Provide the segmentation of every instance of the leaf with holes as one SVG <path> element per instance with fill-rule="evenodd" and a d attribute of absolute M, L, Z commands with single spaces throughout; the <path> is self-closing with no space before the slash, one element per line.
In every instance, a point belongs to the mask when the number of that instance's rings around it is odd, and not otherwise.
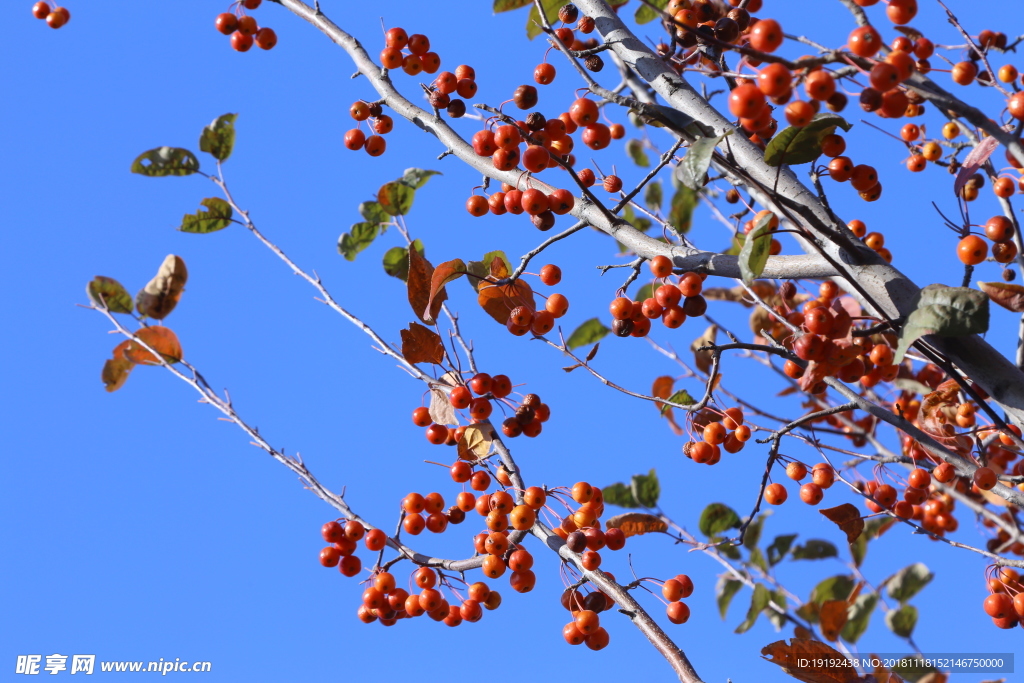
<path fill-rule="evenodd" d="M 699 522 L 699 530 L 706 536 L 714 536 L 722 533 L 732 528 L 738 528 L 741 524 L 741 520 L 738 514 L 731 508 L 721 503 L 712 503 L 702 511 Z"/>
<path fill-rule="evenodd" d="M 609 518 L 606 523 L 606 528 L 619 528 L 626 537 L 666 531 L 668 525 L 658 517 L 654 515 L 643 513 L 626 513 Z"/>
<path fill-rule="evenodd" d="M 354 261 L 358 253 L 370 246 L 379 232 L 379 224 L 372 222 L 360 222 L 352 226 L 349 232 L 342 234 L 338 241 L 338 251 L 346 260 Z"/>
<path fill-rule="evenodd" d="M 201 200 L 200 204 L 209 210 L 200 210 L 193 214 L 186 214 L 183 218 L 179 230 L 188 233 L 206 234 L 226 228 L 230 225 L 233 212 L 229 203 L 223 199 L 212 197 Z"/>
<path fill-rule="evenodd" d="M 137 364 L 159 364 L 157 358 L 139 342 L 143 343 L 161 355 L 166 362 L 171 364 L 179 362 L 183 356 L 180 343 L 175 333 L 168 328 L 160 326 L 152 326 L 140 329 L 135 334 L 139 341 L 132 340 L 124 351 L 124 356 L 130 361 Z"/>
<path fill-rule="evenodd" d="M 769 214 L 763 217 L 745 239 L 738 258 L 742 279 L 744 283 L 750 286 L 754 280 L 760 277 L 763 272 L 770 254 L 772 235 L 772 229 L 770 225 L 773 216 Z"/>
<path fill-rule="evenodd" d="M 819 539 L 810 539 L 805 544 L 795 547 L 792 552 L 792 558 L 795 560 L 813 560 L 829 558 L 838 556 L 838 552 L 835 546 L 830 542 Z"/>
<path fill-rule="evenodd" d="M 977 285 L 992 301 L 1004 308 L 1012 312 L 1020 313 L 1024 312 L 1024 287 L 1016 285 L 999 282 L 978 282 Z"/>
<path fill-rule="evenodd" d="M 764 161 L 771 166 L 779 166 L 783 164 L 796 165 L 810 162 L 821 156 L 821 139 L 835 132 L 837 126 L 848 132 L 853 127 L 840 116 L 828 112 L 818 114 L 804 127 L 790 127 L 783 130 L 770 140 L 765 150 Z"/>
<path fill-rule="evenodd" d="M 409 270 L 409 260 L 408 249 L 404 247 L 393 247 L 386 252 L 383 258 L 383 266 L 386 273 L 403 281 L 407 281 Z M 413 248 L 417 250 L 421 256 L 424 252 L 424 247 L 421 241 L 418 239 L 413 242 Z"/>
<path fill-rule="evenodd" d="M 413 321 L 410 325 L 408 330 L 404 329 L 400 331 L 402 342 L 402 355 L 410 363 L 424 363 L 441 364 L 445 355 L 445 350 L 441 337 L 434 331 Z"/>
<path fill-rule="evenodd" d="M 953 337 L 985 333 L 989 326 L 989 314 L 988 297 L 980 291 L 962 287 L 950 287 L 935 284 L 922 289 L 917 304 L 904 323 L 894 361 L 900 363 L 909 347 L 919 338 L 927 334 L 933 334 L 944 337 Z"/>
<path fill-rule="evenodd" d="M 530 285 L 520 278 L 513 283 L 505 285 L 495 285 L 481 280 L 477 299 L 479 304 L 494 320 L 503 325 L 507 322 L 510 312 L 518 306 L 524 306 L 536 311 L 535 299 Z"/>
<path fill-rule="evenodd" d="M 733 131 L 729 130 L 725 134 L 715 137 L 699 137 L 691 145 L 686 154 L 676 167 L 674 171 L 675 179 L 685 187 L 698 191 L 704 186 L 707 172 L 710 166 L 716 147 Z"/>
<path fill-rule="evenodd" d="M 181 176 L 191 175 L 199 170 L 199 161 L 191 151 L 181 148 L 161 147 L 144 152 L 135 159 L 131 166 L 131 172 L 150 177 Z"/>
<path fill-rule="evenodd" d="M 454 259 L 437 265 L 431 276 L 429 295 L 422 318 L 429 323 L 434 321 L 440 306 L 434 307 L 432 303 L 437 299 L 442 302 L 448 298 L 444 288 L 449 283 L 459 278 L 467 272 L 465 263 L 460 259 Z"/>
<path fill-rule="evenodd" d="M 597 318 L 593 318 L 581 324 L 573 332 L 565 343 L 570 350 L 589 344 L 594 343 L 604 338 L 611 331 Z"/>
<path fill-rule="evenodd" d="M 226 114 L 219 117 L 203 129 L 200 139 L 200 150 L 210 154 L 219 161 L 226 161 L 232 153 L 235 140 L 235 132 L 234 123 L 237 118 L 237 114 Z"/>
<path fill-rule="evenodd" d="M 407 214 L 411 208 L 415 193 L 413 188 L 401 181 L 393 181 L 385 184 L 378 190 L 377 200 L 381 207 L 388 215 L 395 216 Z"/>
<path fill-rule="evenodd" d="M 90 300 L 97 306 L 107 308 L 111 313 L 130 314 L 133 308 L 132 298 L 125 288 L 115 279 L 102 276 L 96 276 L 87 285 L 87 294 Z"/>
<path fill-rule="evenodd" d="M 162 320 L 173 311 L 181 297 L 187 280 L 188 274 L 184 261 L 177 255 L 168 255 L 160 266 L 156 275 L 136 296 L 135 305 L 138 312 L 141 316 Z"/>
<path fill-rule="evenodd" d="M 630 483 L 630 489 L 633 497 L 641 506 L 649 508 L 656 507 L 660 494 L 660 484 L 655 469 L 652 468 L 647 475 L 638 474 L 633 476 Z"/>
<path fill-rule="evenodd" d="M 683 186 L 678 188 L 673 197 L 668 218 L 668 224 L 680 235 L 688 233 L 691 227 L 693 212 L 698 202 L 698 193 L 690 188 Z"/>

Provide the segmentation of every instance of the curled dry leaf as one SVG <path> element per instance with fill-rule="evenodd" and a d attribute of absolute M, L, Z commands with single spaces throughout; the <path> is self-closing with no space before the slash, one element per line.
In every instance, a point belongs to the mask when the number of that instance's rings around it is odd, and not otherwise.
<path fill-rule="evenodd" d="M 607 520 L 606 528 L 619 528 L 626 537 L 650 533 L 667 531 L 667 524 L 658 517 L 654 515 L 643 513 L 628 513 L 617 515 Z"/>
<path fill-rule="evenodd" d="M 954 187 L 954 194 L 959 197 L 963 189 L 973 174 L 977 172 L 988 159 L 999 145 L 999 141 L 993 137 L 986 137 L 979 142 L 972 150 L 964 160 L 955 180 Z"/>
<path fill-rule="evenodd" d="M 111 359 L 106 360 L 100 377 L 104 383 L 107 392 L 114 392 L 123 386 L 135 364 L 126 357 L 125 353 L 132 341 L 126 339 L 114 348 Z"/>
<path fill-rule="evenodd" d="M 520 305 L 528 307 L 532 310 L 536 310 L 535 301 L 532 290 L 529 284 L 520 279 L 511 284 L 501 286 L 485 282 L 480 282 L 478 297 L 478 304 L 495 320 L 504 326 L 511 310 Z"/>
<path fill-rule="evenodd" d="M 761 652 L 765 659 L 780 666 L 784 672 L 805 683 L 850 683 L 860 680 L 856 670 L 846 656 L 826 644 L 816 640 L 794 638 L 787 644 L 785 640 L 775 642 L 764 647 Z M 800 660 L 812 660 L 827 661 L 833 666 L 821 667 L 802 667 L 798 665 Z"/>
<path fill-rule="evenodd" d="M 447 299 L 445 285 L 457 279 L 468 272 L 465 264 L 460 258 L 443 263 L 436 267 L 431 274 L 428 298 L 421 317 L 424 321 L 429 323 L 434 321 L 440 309 L 440 304 L 434 305 L 435 300 L 443 301 Z"/>
<path fill-rule="evenodd" d="M 691 350 L 694 354 L 695 364 L 700 371 L 706 374 L 710 372 L 713 356 L 713 352 L 709 350 L 700 350 L 701 347 L 713 345 L 716 341 L 717 331 L 717 325 L 713 324 L 706 329 L 704 333 L 691 344 Z"/>
<path fill-rule="evenodd" d="M 429 323 L 434 320 L 447 296 L 446 291 L 442 290 L 432 301 L 430 296 L 431 278 L 434 268 L 426 258 L 415 249 L 408 251 L 409 266 L 407 280 L 408 299 L 415 315 L 424 323 Z M 431 311 L 426 311 L 428 302 L 431 302 Z M 429 313 L 429 318 L 424 314 Z"/>
<path fill-rule="evenodd" d="M 161 265 L 156 275 L 136 296 L 136 308 L 141 315 L 155 319 L 162 320 L 174 310 L 180 298 L 187 280 L 188 274 L 184 261 L 178 256 L 172 254 L 167 256 Z"/>
<path fill-rule="evenodd" d="M 848 542 L 852 543 L 860 536 L 864 529 L 865 523 L 860 511 L 857 507 L 849 503 L 845 503 L 839 506 L 831 508 L 819 510 L 819 512 L 831 521 L 838 525 L 841 530 L 846 533 Z"/>
<path fill-rule="evenodd" d="M 445 350 L 441 337 L 434 331 L 413 321 L 410 325 L 408 330 L 404 329 L 400 331 L 402 342 L 402 354 L 409 363 L 425 363 L 441 364 L 445 355 Z"/>
<path fill-rule="evenodd" d="M 668 399 L 672 396 L 674 383 L 674 378 L 670 376 L 659 376 L 653 383 L 651 395 L 657 398 Z M 679 426 L 675 420 L 672 407 L 659 403 L 655 403 L 655 405 L 666 419 L 668 420 L 673 431 L 677 436 L 682 435 L 683 431 Z"/>
<path fill-rule="evenodd" d="M 144 327 L 136 332 L 135 336 L 147 346 L 160 354 L 167 363 L 175 363 L 182 360 L 183 354 L 179 340 L 173 331 L 166 327 L 158 326 Z M 124 356 L 130 361 L 137 364 L 159 364 L 158 359 L 141 344 L 134 340 L 130 340 L 124 351 Z"/>
<path fill-rule="evenodd" d="M 474 461 L 484 458 L 489 453 L 492 441 L 492 431 L 489 424 L 471 424 L 466 427 L 460 440 L 457 445 L 458 457 L 463 460 Z"/>
<path fill-rule="evenodd" d="M 993 302 L 1008 310 L 1018 313 L 1024 312 L 1024 287 L 1017 285 L 998 282 L 978 282 L 977 285 Z"/>
<path fill-rule="evenodd" d="M 490 277 L 497 279 L 503 279 L 509 277 L 510 274 L 508 266 L 501 256 L 495 256 L 491 261 L 489 267 Z"/>
<path fill-rule="evenodd" d="M 455 411 L 446 392 L 441 385 L 451 388 L 460 383 L 458 376 L 451 371 L 442 376 L 438 385 L 431 386 L 431 400 L 428 409 L 431 419 L 436 423 L 446 425 L 457 424 L 457 417 Z"/>

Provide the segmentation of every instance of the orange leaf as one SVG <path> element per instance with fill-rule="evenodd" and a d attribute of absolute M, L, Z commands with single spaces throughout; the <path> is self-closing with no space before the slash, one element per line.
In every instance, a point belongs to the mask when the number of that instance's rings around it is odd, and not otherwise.
<path fill-rule="evenodd" d="M 658 517 L 654 515 L 643 513 L 626 513 L 609 518 L 606 523 L 606 528 L 619 528 L 626 537 L 648 533 L 666 531 L 668 525 Z"/>
<path fill-rule="evenodd" d="M 864 529 L 865 523 L 858 508 L 851 504 L 845 503 L 839 506 L 818 511 L 831 521 L 837 524 L 842 531 L 846 533 L 848 542 L 852 543 L 860 536 Z"/>
<path fill-rule="evenodd" d="M 183 355 L 179 340 L 173 331 L 166 327 L 158 326 L 150 326 L 137 331 L 135 336 L 151 348 L 162 355 L 166 362 L 173 363 L 180 361 Z M 130 341 L 128 346 L 123 353 L 130 362 L 141 364 L 156 364 L 160 363 L 149 351 L 136 341 Z"/>
<path fill-rule="evenodd" d="M 428 320 L 425 315 L 430 296 L 431 276 L 434 270 L 430 262 L 415 249 L 410 249 L 408 254 L 409 262 L 409 269 L 407 281 L 408 299 L 415 315 L 423 322 L 428 323 L 432 321 L 440 310 L 441 305 L 446 298 L 446 292 L 442 292 L 432 303 L 433 308 Z"/>
<path fill-rule="evenodd" d="M 788 645 L 785 641 L 777 641 L 763 648 L 761 653 L 765 658 L 781 667 L 784 672 L 805 683 L 852 683 L 860 680 L 855 668 L 846 656 L 826 644 L 816 640 L 793 638 Z M 800 666 L 801 663 L 816 663 L 821 662 L 829 666 Z"/>
<path fill-rule="evenodd" d="M 1024 286 L 995 282 L 986 283 L 984 282 L 978 282 L 979 288 L 993 301 L 999 305 L 1013 312 L 1019 313 L 1024 312 Z"/>
<path fill-rule="evenodd" d="M 819 613 L 820 625 L 823 636 L 828 640 L 833 642 L 838 640 L 840 632 L 847 622 L 848 604 L 847 600 L 831 600 L 823 603 L 820 607 Z"/>
<path fill-rule="evenodd" d="M 131 343 L 130 340 L 125 340 L 118 345 L 113 351 L 112 358 L 106 361 L 101 374 L 101 378 L 104 383 L 107 392 L 112 392 L 118 390 L 123 386 L 135 364 L 124 355 Z"/>
<path fill-rule="evenodd" d="M 529 284 L 520 279 L 511 284 L 498 286 L 485 281 L 481 281 L 478 295 L 478 302 L 491 317 L 503 325 L 507 322 L 510 312 L 517 306 L 526 306 L 531 310 L 536 310 L 535 302 L 532 290 Z"/>
<path fill-rule="evenodd" d="M 465 264 L 460 258 L 443 263 L 436 267 L 431 275 L 429 295 L 422 318 L 425 322 L 429 323 L 434 321 L 440 308 L 440 303 L 434 306 L 435 300 L 442 302 L 448 298 L 444 289 L 445 285 L 457 279 L 468 272 Z"/>
<path fill-rule="evenodd" d="M 672 390 L 674 386 L 674 378 L 670 376 L 660 376 L 654 380 L 652 388 L 652 396 L 656 398 L 667 399 L 672 395 Z M 662 404 L 654 404 L 660 410 Z"/>
<path fill-rule="evenodd" d="M 409 363 L 426 363 L 440 364 L 443 360 L 445 352 L 441 337 L 434 331 L 417 323 L 413 322 L 408 330 L 400 330 L 402 341 L 402 354 Z"/>
<path fill-rule="evenodd" d="M 168 255 L 161 265 L 155 277 L 136 295 L 136 308 L 141 315 L 160 320 L 164 319 L 176 306 L 183 292 L 188 275 L 187 269 L 181 257 L 173 255 Z"/>
<path fill-rule="evenodd" d="M 503 259 L 499 256 L 495 256 L 489 265 L 490 276 L 495 279 L 503 279 L 509 277 L 509 271 Z"/>

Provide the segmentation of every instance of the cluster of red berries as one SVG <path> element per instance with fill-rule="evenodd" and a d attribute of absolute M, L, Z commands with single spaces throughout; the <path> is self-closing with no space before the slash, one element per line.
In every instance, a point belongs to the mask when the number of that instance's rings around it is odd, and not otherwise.
<path fill-rule="evenodd" d="M 992 251 L 992 256 L 995 261 L 1002 264 L 1009 263 L 1017 257 L 1017 247 L 1013 240 L 1014 232 L 1014 227 L 1011 221 L 1003 215 L 997 215 L 989 219 L 984 225 L 985 236 L 993 242 Z M 988 257 L 988 245 L 980 235 L 970 234 L 961 239 L 957 247 L 957 255 L 963 264 L 973 266 L 981 263 Z"/>
<path fill-rule="evenodd" d="M 233 49 L 239 52 L 247 52 L 254 44 L 264 50 L 269 50 L 277 45 L 277 37 L 275 31 L 268 27 L 259 27 L 255 18 L 244 14 L 244 10 L 256 10 L 263 0 L 239 0 L 235 5 L 235 12 L 225 12 L 218 15 L 215 21 L 215 28 L 224 35 L 230 35 L 230 42 Z"/>
<path fill-rule="evenodd" d="M 345 134 L 343 142 L 346 148 L 355 151 L 363 148 L 370 156 L 380 156 L 386 150 L 386 140 L 382 137 L 393 130 L 393 118 L 383 113 L 382 104 L 377 102 L 366 102 L 360 99 L 352 104 L 349 111 L 352 118 L 358 122 L 369 121 L 368 125 L 373 134 L 367 137 L 359 127 L 348 130 Z"/>
<path fill-rule="evenodd" d="M 406 74 L 414 76 L 424 72 L 431 74 L 436 73 L 440 67 L 441 61 L 439 56 L 434 52 L 430 52 L 430 42 L 428 36 L 421 34 L 415 34 L 409 35 L 403 28 L 395 27 L 388 30 L 385 35 L 385 47 L 380 54 L 381 66 L 389 70 L 402 69 Z M 408 55 L 402 52 L 408 49 Z"/>
<path fill-rule="evenodd" d="M 994 625 L 1002 629 L 1010 629 L 1020 624 L 1024 627 L 1024 586 L 1017 571 L 1011 568 L 1004 567 L 997 570 L 994 576 L 987 580 L 990 593 L 984 600 L 983 609 L 987 615 L 991 617 Z"/>
<path fill-rule="evenodd" d="M 490 375 L 486 373 L 477 373 L 466 384 L 457 386 L 449 393 L 449 401 L 456 410 L 468 410 L 472 423 L 489 419 L 493 409 L 492 399 L 515 409 L 515 415 L 505 419 L 502 424 L 502 433 L 508 437 L 515 437 L 524 434 L 529 437 L 536 437 L 541 433 L 543 425 L 550 417 L 550 408 L 535 394 L 526 394 L 518 407 L 507 398 L 512 390 L 511 380 L 505 375 Z M 425 436 L 430 443 L 437 445 L 458 445 L 467 427 L 463 426 L 452 427 L 433 422 L 428 408 L 421 406 L 413 410 L 412 419 L 416 426 L 425 427 Z M 475 476 L 483 474 L 486 478 L 486 472 L 478 472 Z M 470 475 L 461 481 L 470 481 Z"/>
<path fill-rule="evenodd" d="M 743 424 L 744 418 L 742 407 L 732 407 L 721 413 L 711 409 L 704 409 L 691 415 L 691 423 L 694 429 L 700 430 L 701 440 L 687 442 L 683 447 L 683 453 L 695 463 L 712 465 L 717 464 L 720 460 L 722 449 L 730 453 L 736 453 L 742 450 L 752 435 L 750 428 Z"/>
<path fill-rule="evenodd" d="M 321 532 L 324 541 L 331 544 L 320 551 L 320 564 L 325 567 L 338 567 L 343 576 L 353 577 L 361 571 L 362 565 L 360 558 L 354 554 L 359 540 L 364 540 L 367 551 L 378 552 L 386 546 L 387 536 L 379 529 L 371 529 L 368 533 L 360 521 L 350 520 L 343 525 L 336 521 L 329 522 L 323 525 Z"/>
<path fill-rule="evenodd" d="M 674 284 L 669 281 L 673 268 L 671 260 L 660 254 L 649 262 L 650 271 L 661 282 L 650 297 L 641 302 L 620 296 L 612 300 L 609 309 L 613 319 L 611 330 L 618 337 L 644 337 L 650 332 L 652 320 L 660 318 L 663 324 L 670 329 L 676 329 L 684 323 L 687 317 L 700 317 L 706 312 L 707 302 L 701 293 L 706 275 L 690 272 L 682 273 Z"/>
<path fill-rule="evenodd" d="M 694 587 L 693 583 L 689 576 L 684 574 L 680 574 L 662 583 L 662 594 L 669 603 L 666 609 L 668 619 L 675 624 L 681 624 L 686 622 L 690 615 L 690 608 L 681 601 L 692 594 Z"/>
<path fill-rule="evenodd" d="M 824 497 L 824 490 L 831 487 L 835 479 L 835 473 L 831 465 L 824 463 L 817 463 L 810 471 L 811 481 L 801 485 L 799 494 L 802 501 L 813 506 L 818 505 Z M 788 492 L 782 483 L 775 482 L 770 484 L 765 488 L 764 497 L 765 501 L 772 505 L 782 505 L 788 498 Z M 794 460 L 786 465 L 786 476 L 794 481 L 800 482 L 807 476 L 808 470 L 805 464 Z"/>
<path fill-rule="evenodd" d="M 32 13 L 35 18 L 45 20 L 48 26 L 55 29 L 59 29 L 70 21 L 70 13 L 66 8 L 58 6 L 51 9 L 50 5 L 46 2 L 40 1 L 34 4 L 32 8 Z"/>
<path fill-rule="evenodd" d="M 855 219 L 848 222 L 847 226 L 856 237 L 862 240 L 865 245 L 874 251 L 888 263 L 892 262 L 893 257 L 890 251 L 884 246 L 885 242 L 883 233 L 873 231 L 869 233 L 864 222 L 858 219 Z"/>

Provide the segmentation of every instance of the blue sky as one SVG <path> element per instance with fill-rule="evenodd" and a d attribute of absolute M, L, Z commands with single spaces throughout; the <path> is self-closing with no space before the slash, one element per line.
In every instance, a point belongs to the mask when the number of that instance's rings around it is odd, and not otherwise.
<path fill-rule="evenodd" d="M 212 25 L 221 7 L 193 0 L 128 8 L 115 3 L 69 4 L 73 20 L 58 32 L 31 18 L 28 1 L 0 6 L 0 22 L 12 28 L 0 49 L 4 64 L 0 146 L 7 170 L 0 192 L 7 228 L 0 233 L 4 252 L 5 388 L 0 421 L 6 451 L 0 508 L 5 580 L 0 595 L 0 671 L 9 677 L 18 654 L 96 654 L 99 660 L 199 660 L 213 662 L 209 680 L 327 680 L 340 675 L 383 675 L 398 654 L 421 673 L 481 673 L 497 657 L 540 673 L 568 665 L 598 680 L 669 680 L 672 672 L 624 617 L 606 616 L 613 644 L 598 654 L 562 643 L 561 580 L 555 558 L 536 546 L 538 589 L 518 597 L 499 579 L 505 604 L 478 624 L 449 628 L 425 620 L 366 626 L 354 618 L 361 591 L 356 581 L 319 566 L 320 526 L 336 515 L 173 377 L 156 369 L 139 368 L 120 392 L 106 394 L 98 376 L 115 342 L 101 316 L 83 308 L 85 282 L 99 274 L 115 277 L 133 292 L 143 286 L 168 252 L 182 255 L 190 270 L 188 290 L 168 322 L 182 341 L 186 356 L 217 389 L 228 388 L 239 412 L 277 447 L 300 453 L 325 486 L 341 492 L 360 513 L 390 529 L 405 493 L 439 491 L 452 500 L 460 488 L 427 460 L 452 461 L 453 453 L 427 444 L 408 417 L 423 389 L 373 349 L 361 333 L 313 299 L 314 292 L 237 226 L 209 236 L 184 235 L 173 228 L 216 188 L 200 177 L 148 179 L 127 172 L 136 154 L 161 144 L 196 149 L 200 129 L 221 113 L 239 112 L 237 148 L 224 169 L 233 192 L 261 229 L 303 267 L 316 270 L 337 298 L 391 341 L 411 319 L 401 282 L 381 273 L 380 258 L 401 239 L 392 230 L 350 263 L 336 254 L 336 240 L 358 217 L 356 206 L 412 165 L 442 171 L 419 192 L 407 222 L 434 262 L 502 249 L 514 258 L 538 244 L 537 231 L 515 216 L 471 218 L 462 205 L 479 180 L 417 129 L 398 120 L 385 156 L 375 159 L 342 148 L 351 101 L 372 95 L 340 48 L 281 8 L 266 2 L 254 15 L 279 33 L 277 49 L 237 55 Z M 567 485 L 582 479 L 602 486 L 656 467 L 661 479 L 663 509 L 691 530 L 705 505 L 722 500 L 745 515 L 755 500 L 766 447 L 751 447 L 710 469 L 690 463 L 652 406 L 606 389 L 584 372 L 562 373 L 566 360 L 546 345 L 511 337 L 483 315 L 463 282 L 449 288 L 483 371 L 505 374 L 552 405 L 552 417 L 539 439 L 511 443 L 530 484 Z M 379 21 L 429 35 L 445 69 L 464 62 L 476 67 L 481 100 L 496 105 L 530 77 L 545 48 L 524 36 L 525 12 L 493 16 L 487 2 L 460 3 L 456 12 L 403 0 L 374 6 L 323 1 L 323 10 L 376 53 L 382 45 Z M 952 179 L 939 169 L 912 176 L 900 166 L 902 148 L 865 124 L 851 107 L 853 160 L 875 164 L 887 189 L 881 202 L 866 205 L 844 186 L 829 195 L 838 214 L 884 232 L 896 264 L 919 283 L 960 284 L 954 237 L 941 226 L 928 202 L 953 212 Z M 925 652 L 1011 652 L 1020 632 L 998 632 L 981 611 L 983 560 L 895 529 L 872 546 L 863 570 L 876 583 L 910 562 L 925 561 L 938 576 L 915 601 L 922 615 L 914 638 Z M 713 604 L 717 564 L 659 537 L 643 537 L 626 545 L 638 575 L 665 578 L 684 571 L 695 579 L 691 622 L 667 628 L 707 681 L 791 680 L 759 657 L 760 647 L 782 637 L 763 619 L 745 635 L 731 635 L 748 605 L 749 592 L 740 593 L 724 623 Z M 600 277 L 594 265 L 620 262 L 609 240 L 586 230 L 536 263 L 559 262 L 571 306 L 566 329 L 605 311 L 621 277 Z M 603 342 L 597 366 L 615 381 L 645 393 L 654 377 L 679 370 L 638 339 Z M 838 3 L 766 0 L 788 31 L 840 46 L 853 24 Z M 777 411 L 799 412 L 795 401 L 774 396 L 781 386 L 750 363 L 734 357 L 723 366 L 724 385 Z M 764 536 L 790 532 L 840 542 L 837 529 L 794 499 L 769 518 Z M 801 597 L 820 579 L 847 571 L 837 560 L 781 564 L 779 579 Z M 440 537 L 419 536 L 415 544 L 436 555 L 470 556 L 474 519 Z M 577 85 L 564 61 L 552 54 L 560 76 L 541 93 L 541 105 L 564 111 Z M 700 208 L 692 236 L 702 247 L 724 248 L 727 232 Z M 951 43 L 958 40 L 933 3 L 924 3 L 914 26 Z M 861 646 L 865 652 L 905 652 L 877 615 Z M 987 339 L 1005 353 L 1013 353 L 1016 321 L 998 309 Z M 627 185 L 643 176 L 616 144 L 597 163 L 617 167 Z M 653 338 L 684 351 L 703 328 L 692 320 L 678 332 L 657 331 Z M 746 330 L 745 310 L 722 303 L 709 312 L 735 330 Z M 1009 2 L 992 28 L 1021 27 L 1024 9 Z M 988 187 L 972 208 L 977 219 L 998 212 Z M 606 568 L 627 577 L 626 552 L 606 555 Z M 999 268 L 985 263 L 974 279 L 998 280 Z M 973 520 L 963 516 L 959 538 L 976 539 Z M 871 10 L 888 42 L 893 36 L 878 6 Z M 398 87 L 414 93 L 417 80 L 399 74 Z M 967 18 L 974 5 L 957 0 L 949 5 Z M 995 98 L 971 88 L 994 115 Z M 648 23 L 638 34 L 657 41 L 658 28 Z M 659 617 L 663 608 L 648 595 L 641 601 Z M 468 138 L 480 124 L 467 120 L 458 127 Z M 608 114 L 636 135 L 620 110 Z M 851 498 L 834 488 L 825 503 Z M 871 120 L 894 134 L 898 125 Z"/>

